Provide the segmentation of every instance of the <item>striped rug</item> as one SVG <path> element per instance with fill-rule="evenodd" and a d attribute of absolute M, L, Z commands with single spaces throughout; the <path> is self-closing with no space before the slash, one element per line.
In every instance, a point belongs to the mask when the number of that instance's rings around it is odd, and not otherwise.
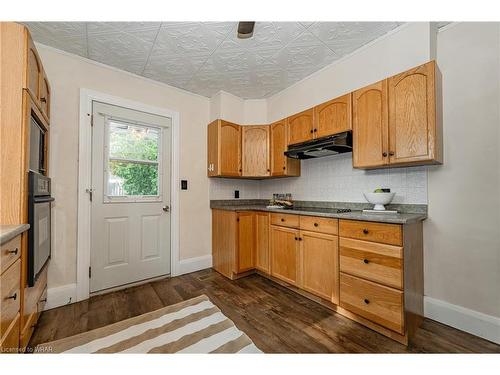
<path fill-rule="evenodd" d="M 238 329 L 206 296 L 202 295 L 198 297 L 148 313 L 77 335 L 39 345 L 34 351 L 40 353 L 261 353 L 248 336 Z"/>

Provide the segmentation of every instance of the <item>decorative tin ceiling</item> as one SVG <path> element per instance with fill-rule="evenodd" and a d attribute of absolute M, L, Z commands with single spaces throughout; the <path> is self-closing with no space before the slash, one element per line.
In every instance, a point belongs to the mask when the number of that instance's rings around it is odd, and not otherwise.
<path fill-rule="evenodd" d="M 246 99 L 267 97 L 282 90 L 305 77 L 399 26 L 399 22 L 256 22 L 253 38 L 240 40 L 236 36 L 236 22 L 31 22 L 27 24 L 35 41 L 158 81 L 209 97 L 222 90 Z"/>

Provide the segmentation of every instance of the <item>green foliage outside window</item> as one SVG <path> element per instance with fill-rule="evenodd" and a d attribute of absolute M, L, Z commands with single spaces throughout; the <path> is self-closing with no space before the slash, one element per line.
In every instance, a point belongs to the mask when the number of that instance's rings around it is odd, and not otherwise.
<path fill-rule="evenodd" d="M 158 151 L 159 135 L 158 130 L 151 128 L 129 126 L 125 126 L 117 124 L 112 124 L 110 128 L 110 157 L 138 160 L 152 161 L 156 161 L 158 157 Z M 158 195 L 158 164 L 149 164 L 110 160 L 109 165 L 111 174 L 122 179 L 124 195 Z"/>

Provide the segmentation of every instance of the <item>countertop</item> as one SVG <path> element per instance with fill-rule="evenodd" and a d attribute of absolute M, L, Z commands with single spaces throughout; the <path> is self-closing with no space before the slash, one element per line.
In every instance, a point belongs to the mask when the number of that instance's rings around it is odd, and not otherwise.
<path fill-rule="evenodd" d="M 336 209 L 324 208 L 310 208 L 304 207 L 292 209 L 284 209 L 268 208 L 263 205 L 227 205 L 214 203 L 210 205 L 212 209 L 217 209 L 233 211 L 260 211 L 311 216 L 326 217 L 350 220 L 356 220 L 400 224 L 409 224 L 422 221 L 426 219 L 428 215 L 421 213 L 397 213 L 393 214 L 379 213 L 367 213 L 360 211 L 353 210 L 352 212 L 344 213 L 337 213 Z"/>
<path fill-rule="evenodd" d="M 0 245 L 2 245 L 11 240 L 20 234 L 26 231 L 30 228 L 30 224 L 18 224 L 16 225 L 0 225 Z"/>

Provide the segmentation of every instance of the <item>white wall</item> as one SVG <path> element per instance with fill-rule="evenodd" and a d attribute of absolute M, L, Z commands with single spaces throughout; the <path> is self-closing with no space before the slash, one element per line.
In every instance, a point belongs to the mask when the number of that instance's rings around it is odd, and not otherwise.
<path fill-rule="evenodd" d="M 180 192 L 180 259 L 186 259 L 210 254 L 210 219 L 208 185 L 206 174 L 206 125 L 209 119 L 209 99 L 199 96 L 82 59 L 41 45 L 36 45 L 49 79 L 52 91 L 51 116 L 50 176 L 53 180 L 53 192 L 56 199 L 53 212 L 54 227 L 52 259 L 49 270 L 49 288 L 75 283 L 76 279 L 77 192 L 79 103 L 80 88 L 90 89 L 154 106 L 180 112 L 180 178 L 189 180 L 189 190 Z"/>
<path fill-rule="evenodd" d="M 500 100 L 500 23 L 461 23 L 448 28 L 438 34 L 438 63 L 443 76 L 444 136 L 444 166 L 430 169 L 428 183 L 429 217 L 424 226 L 425 253 L 425 292 L 428 296 L 486 314 L 500 317 L 500 118 L 499 110 Z M 500 339 L 500 325 L 496 336 Z"/>

